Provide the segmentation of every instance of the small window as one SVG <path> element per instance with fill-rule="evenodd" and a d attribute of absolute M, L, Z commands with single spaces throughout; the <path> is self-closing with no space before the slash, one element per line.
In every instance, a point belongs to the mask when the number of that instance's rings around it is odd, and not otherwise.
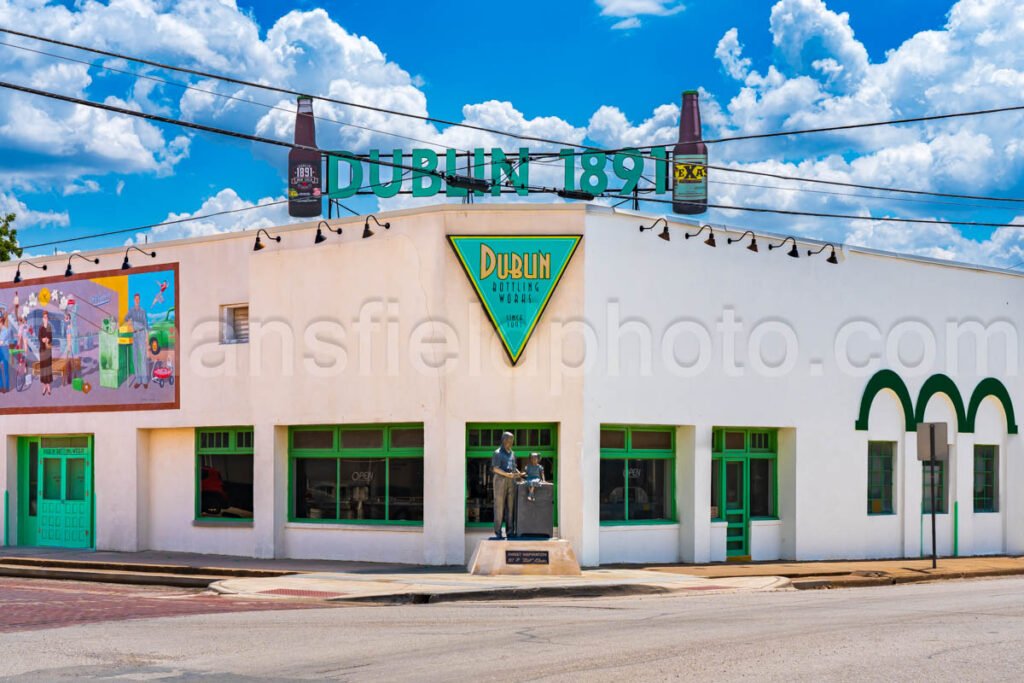
<path fill-rule="evenodd" d="M 422 426 L 413 428 L 391 428 L 391 448 L 422 448 L 424 445 L 424 434 Z"/>
<path fill-rule="evenodd" d="M 721 493 L 721 481 L 720 472 L 722 465 L 721 459 L 715 458 L 712 462 L 711 474 L 710 517 L 713 519 L 718 519 L 724 517 L 720 507 Z"/>
<path fill-rule="evenodd" d="M 384 433 L 383 429 L 354 429 L 341 431 L 341 449 L 382 449 L 384 446 Z"/>
<path fill-rule="evenodd" d="M 249 343 L 249 310 L 247 304 L 239 305 L 222 306 L 222 343 Z"/>
<path fill-rule="evenodd" d="M 236 448 L 242 449 L 253 450 L 253 430 L 243 430 L 236 432 Z"/>
<path fill-rule="evenodd" d="M 221 450 L 230 448 L 230 431 L 204 431 L 200 433 L 200 448 L 204 450 Z"/>
<path fill-rule="evenodd" d="M 631 445 L 633 449 L 642 450 L 671 450 L 673 435 L 671 431 L 662 430 L 658 431 L 650 431 L 633 429 L 631 432 Z"/>
<path fill-rule="evenodd" d="M 725 450 L 734 451 L 740 451 L 745 450 L 745 432 L 739 431 L 726 431 L 724 438 L 724 444 Z"/>
<path fill-rule="evenodd" d="M 323 429 L 321 430 L 313 429 L 294 430 L 292 437 L 293 448 L 298 449 L 307 449 L 330 450 L 334 448 L 334 431 L 329 429 Z"/>
<path fill-rule="evenodd" d="M 767 451 L 771 450 L 771 435 L 767 432 L 750 432 L 750 444 L 749 449 L 752 451 Z"/>
<path fill-rule="evenodd" d="M 867 514 L 892 514 L 894 510 L 893 496 L 894 486 L 894 462 L 895 442 L 868 442 L 868 473 Z"/>
<path fill-rule="evenodd" d="M 934 485 L 936 504 L 935 509 L 936 513 L 942 514 L 947 512 L 946 493 L 946 461 L 931 462 L 925 460 L 922 464 L 922 512 L 929 515 L 932 511 L 932 489 Z"/>
<path fill-rule="evenodd" d="M 600 433 L 600 449 L 607 449 L 624 450 L 626 447 L 626 434 L 625 430 L 609 429 L 602 429 Z"/>
<path fill-rule="evenodd" d="M 976 445 L 974 449 L 974 482 L 973 495 L 975 512 L 989 513 L 998 511 L 998 466 L 997 447 L 993 445 Z"/>

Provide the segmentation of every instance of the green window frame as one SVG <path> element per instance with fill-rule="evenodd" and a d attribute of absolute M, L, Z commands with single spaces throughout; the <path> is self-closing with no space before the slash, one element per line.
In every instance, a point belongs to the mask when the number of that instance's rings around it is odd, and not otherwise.
<path fill-rule="evenodd" d="M 676 507 L 676 444 L 674 427 L 656 426 L 602 425 L 600 429 L 601 488 L 599 492 L 601 509 L 600 526 L 617 526 L 673 524 L 678 521 Z M 642 485 L 634 486 L 630 480 L 641 480 L 645 474 L 653 478 L 653 488 L 663 487 L 662 516 L 644 516 L 655 511 L 644 508 L 650 505 L 650 495 Z M 615 473 L 621 463 L 621 478 Z"/>
<path fill-rule="evenodd" d="M 195 428 L 195 480 L 194 521 L 200 523 L 251 523 L 254 519 L 253 506 L 254 444 L 252 426 Z M 233 477 L 226 475 L 229 468 L 247 470 L 249 482 L 233 481 Z M 226 471 L 223 475 L 215 467 L 217 463 Z M 235 510 L 225 516 L 224 511 Z M 247 482 L 249 491 L 245 491 Z"/>
<path fill-rule="evenodd" d="M 894 513 L 894 470 L 896 443 L 887 441 L 869 441 L 868 449 L 867 514 L 872 515 L 889 515 Z"/>
<path fill-rule="evenodd" d="M 922 461 L 922 498 L 921 511 L 925 514 L 931 514 L 931 494 L 932 468 L 935 468 L 937 482 L 936 495 L 937 501 L 936 514 L 947 514 L 946 477 L 946 461 Z"/>
<path fill-rule="evenodd" d="M 771 481 L 767 493 L 769 497 L 767 515 L 759 515 L 751 514 L 749 518 L 753 520 L 778 520 L 778 429 L 732 427 L 715 427 L 712 432 L 712 470 L 709 484 L 711 489 L 711 508 L 709 512 L 711 520 L 717 522 L 726 521 L 723 502 L 726 498 L 726 485 L 725 460 L 739 458 L 747 461 L 745 469 L 748 473 L 748 481 L 745 485 L 745 497 L 748 507 L 751 506 L 749 484 L 752 463 L 763 464 L 768 468 Z"/>
<path fill-rule="evenodd" d="M 554 520 L 558 521 L 558 425 L 554 423 L 467 423 L 466 428 L 465 522 L 466 528 L 488 528 L 493 526 L 493 491 L 491 483 L 493 477 L 489 464 L 494 452 L 500 445 L 500 437 L 503 432 L 510 431 L 515 435 L 514 450 L 518 464 L 521 469 L 532 451 L 540 454 L 546 480 L 553 485 Z"/>
<path fill-rule="evenodd" d="M 974 466 L 973 489 L 974 512 L 981 513 L 993 513 L 998 512 L 998 447 L 994 445 L 979 444 L 974 446 Z"/>
<path fill-rule="evenodd" d="M 290 426 L 288 438 L 288 522 L 345 526 L 352 525 L 424 526 L 423 483 L 425 473 L 422 423 L 327 425 Z M 411 486 L 398 484 L 395 477 L 404 467 L 411 470 Z M 311 488 L 306 468 L 319 470 L 319 476 L 327 476 Z M 297 487 L 304 477 L 307 481 L 300 505 L 297 495 Z M 384 481 L 382 489 L 375 485 L 382 477 Z"/>

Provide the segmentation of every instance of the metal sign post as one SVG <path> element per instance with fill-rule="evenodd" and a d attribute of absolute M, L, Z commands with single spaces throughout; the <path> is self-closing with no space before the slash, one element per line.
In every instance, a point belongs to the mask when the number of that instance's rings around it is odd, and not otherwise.
<path fill-rule="evenodd" d="M 947 427 L 946 423 L 920 423 L 917 428 L 918 451 L 918 460 L 930 463 L 931 529 L 931 545 L 932 569 L 937 568 L 937 542 L 936 535 L 937 489 L 936 475 L 938 462 L 944 462 L 948 460 L 948 448 Z"/>

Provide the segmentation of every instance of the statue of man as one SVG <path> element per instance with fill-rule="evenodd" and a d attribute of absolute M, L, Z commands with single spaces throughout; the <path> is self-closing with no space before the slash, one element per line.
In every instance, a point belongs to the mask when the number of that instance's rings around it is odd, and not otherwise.
<path fill-rule="evenodd" d="M 515 456 L 512 448 L 514 441 L 514 435 L 509 432 L 504 432 L 501 439 L 501 446 L 493 453 L 492 462 L 494 501 L 494 534 L 497 539 L 502 539 L 502 522 L 504 522 L 508 532 L 514 497 L 516 480 L 523 475 L 517 468 Z"/>

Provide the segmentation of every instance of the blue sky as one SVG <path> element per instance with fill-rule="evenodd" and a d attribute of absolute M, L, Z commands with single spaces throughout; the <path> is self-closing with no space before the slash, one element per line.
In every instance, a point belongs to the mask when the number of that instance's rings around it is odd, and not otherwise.
<path fill-rule="evenodd" d="M 131 0 L 61 4 L 0 0 L 0 25 L 302 90 L 526 133 L 608 146 L 665 142 L 674 139 L 680 90 L 701 87 L 706 137 L 1020 104 L 1024 83 L 1019 1 L 1011 0 L 910 1 L 846 0 L 566 0 L 558 2 L 466 3 L 378 2 L 234 2 Z M 32 244 L 272 201 L 283 196 L 283 152 L 0 92 L 0 210 L 16 210 L 21 244 Z M 968 121 L 715 146 L 711 161 L 738 168 L 948 192 L 1024 197 L 1024 144 L 1019 113 Z M 7 80 L 282 139 L 290 139 L 292 116 L 252 105 L 203 96 L 103 71 L 0 46 L 0 66 Z M 1002 266 L 1024 261 L 1024 242 L 1016 230 L 973 229 L 953 223 L 936 226 L 775 217 L 712 210 L 706 218 L 715 222 Z M 710 192 L 718 203 L 866 215 L 1023 222 L 1024 210 L 851 197 L 778 189 L 800 184 L 755 182 L 748 176 L 718 173 Z M 461 147 L 507 143 L 485 135 L 318 104 L 318 115 Z M 269 208 L 153 231 L 152 240 L 282 223 L 285 210 Z M 317 142 L 358 152 L 413 144 L 320 122 Z M 288 108 L 287 97 L 190 79 L 192 85 Z M 121 235 L 58 246 L 62 250 L 119 244 L 142 235 Z M 0 40 L 80 57 L 78 53 L 0 34 Z M 379 208 L 373 199 L 354 204 L 365 212 Z M 180 81 L 183 75 L 150 70 L 154 76 Z"/>

